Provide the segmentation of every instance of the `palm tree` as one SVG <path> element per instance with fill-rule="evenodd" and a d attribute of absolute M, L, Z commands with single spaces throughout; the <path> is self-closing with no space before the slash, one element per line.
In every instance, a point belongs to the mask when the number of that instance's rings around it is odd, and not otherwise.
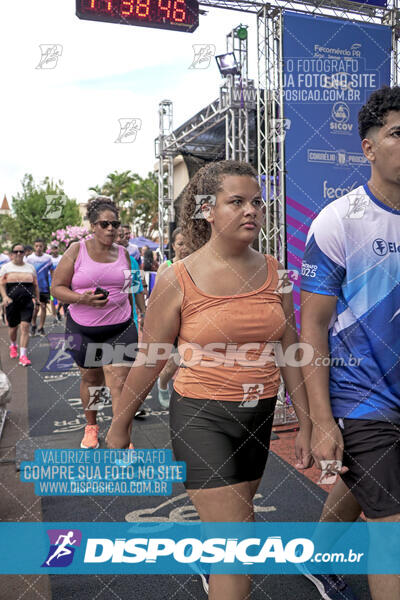
<path fill-rule="evenodd" d="M 88 188 L 97 194 L 111 196 L 118 206 L 122 222 L 132 224 L 137 233 L 151 238 L 158 228 L 158 181 L 155 173 L 149 172 L 146 178 L 142 178 L 139 174 L 126 171 L 119 173 L 115 171 L 108 175 L 105 183 L 101 186 L 95 186 Z"/>
<path fill-rule="evenodd" d="M 133 175 L 134 179 L 129 188 L 129 193 L 133 201 L 132 208 L 130 214 L 131 220 L 135 228 L 141 232 L 141 234 L 151 239 L 158 228 L 158 183 L 156 175 L 150 171 L 145 179 L 137 174 Z"/>
<path fill-rule="evenodd" d="M 129 188 L 133 180 L 133 176 L 130 170 L 119 173 L 116 171 L 107 175 L 107 178 L 103 186 L 93 186 L 88 189 L 102 195 L 109 196 L 113 199 L 121 213 L 130 205 L 132 204 L 132 200 L 129 195 Z"/>

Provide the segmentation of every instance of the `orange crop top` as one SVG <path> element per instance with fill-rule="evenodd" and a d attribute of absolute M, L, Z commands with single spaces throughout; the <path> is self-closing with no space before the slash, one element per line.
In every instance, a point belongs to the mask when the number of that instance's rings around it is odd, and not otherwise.
<path fill-rule="evenodd" d="M 274 397 L 277 393 L 280 382 L 280 372 L 275 363 L 274 354 L 274 343 L 280 340 L 285 330 L 286 320 L 282 305 L 282 294 L 277 291 L 279 280 L 277 271 L 279 263 L 271 255 L 265 255 L 268 272 L 266 282 L 257 290 L 232 296 L 216 296 L 207 294 L 198 288 L 192 280 L 182 261 L 172 264 L 183 292 L 183 298 L 181 308 L 181 324 L 179 333 L 178 350 L 186 368 L 179 369 L 174 385 L 176 392 L 182 396 L 193 398 L 232 401 L 244 401 L 259 398 Z"/>

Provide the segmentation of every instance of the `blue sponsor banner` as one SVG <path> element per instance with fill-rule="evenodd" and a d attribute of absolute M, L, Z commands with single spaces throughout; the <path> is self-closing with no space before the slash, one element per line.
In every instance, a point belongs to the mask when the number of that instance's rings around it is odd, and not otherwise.
<path fill-rule="evenodd" d="M 199 570 L 205 573 L 297 574 L 307 571 L 317 573 L 398 574 L 400 569 L 400 523 L 199 523 L 150 522 L 142 523 L 108 523 L 50 522 L 46 523 L 0 523 L 0 574 L 189 574 Z"/>
<path fill-rule="evenodd" d="M 391 50 L 391 30 L 389 26 L 368 24 L 290 13 L 284 15 L 283 41 L 284 79 L 284 123 L 280 126 L 284 133 L 286 162 L 286 216 L 287 262 L 288 269 L 300 271 L 307 233 L 312 221 L 326 204 L 354 189 L 368 180 L 370 173 L 369 164 L 362 152 L 357 123 L 358 112 L 373 91 L 390 82 Z M 300 307 L 299 278 L 294 284 L 293 296 L 296 310 Z"/>

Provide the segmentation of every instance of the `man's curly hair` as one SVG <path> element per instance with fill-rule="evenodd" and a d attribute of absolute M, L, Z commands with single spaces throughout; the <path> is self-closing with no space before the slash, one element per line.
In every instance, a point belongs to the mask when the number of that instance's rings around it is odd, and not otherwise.
<path fill-rule="evenodd" d="M 391 111 L 400 111 L 400 87 L 398 86 L 391 87 L 387 86 L 383 86 L 382 88 L 373 92 L 366 103 L 359 112 L 358 117 L 358 126 L 359 134 L 362 140 L 365 138 L 369 130 L 373 127 L 381 127 L 385 124 L 387 113 Z"/>
<path fill-rule="evenodd" d="M 91 224 L 95 223 L 98 219 L 101 212 L 107 210 L 113 211 L 116 216 L 116 220 L 119 218 L 119 214 L 118 209 L 114 201 L 110 197 L 104 196 L 97 196 L 89 200 L 87 207 L 87 218 Z"/>
<path fill-rule="evenodd" d="M 185 188 L 183 194 L 182 207 L 179 224 L 187 246 L 192 252 L 200 248 L 210 239 L 211 231 L 211 225 L 203 218 L 198 218 L 200 207 L 198 202 L 196 202 L 196 196 L 203 196 L 212 195 L 216 196 L 218 192 L 222 190 L 222 183 L 224 176 L 232 175 L 243 176 L 249 176 L 257 179 L 257 171 L 249 163 L 231 160 L 224 160 L 222 161 L 209 163 L 197 171 Z M 208 202 L 205 198 L 203 203 Z"/>

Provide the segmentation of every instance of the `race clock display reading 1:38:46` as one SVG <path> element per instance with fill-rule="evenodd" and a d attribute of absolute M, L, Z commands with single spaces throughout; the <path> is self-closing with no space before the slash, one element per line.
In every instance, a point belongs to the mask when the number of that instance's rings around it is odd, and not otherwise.
<path fill-rule="evenodd" d="M 193 32 L 199 25 L 199 11 L 198 0 L 76 0 L 76 15 L 81 19 L 151 27 L 180 31 Z"/>

